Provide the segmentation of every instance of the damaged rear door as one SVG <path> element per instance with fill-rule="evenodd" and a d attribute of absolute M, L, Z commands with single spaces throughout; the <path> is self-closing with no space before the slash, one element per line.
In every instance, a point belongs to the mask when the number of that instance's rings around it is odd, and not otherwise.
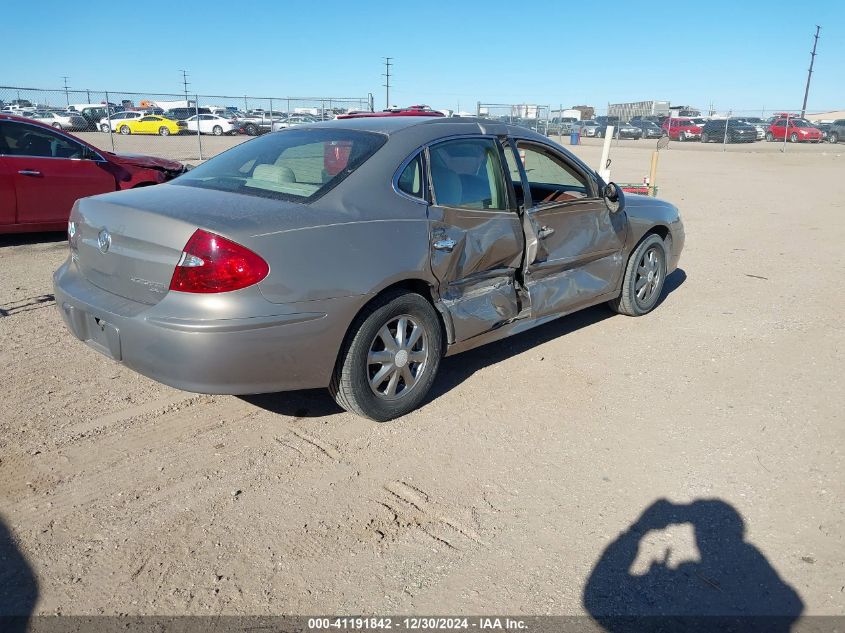
<path fill-rule="evenodd" d="M 515 286 L 515 277 L 521 265 L 524 240 L 520 219 L 517 213 L 502 169 L 503 155 L 499 141 L 493 136 L 474 135 L 453 138 L 431 145 L 427 150 L 430 182 L 434 201 L 430 207 L 431 267 L 439 283 L 438 291 L 443 304 L 450 313 L 456 342 L 465 340 L 515 319 L 521 310 Z"/>

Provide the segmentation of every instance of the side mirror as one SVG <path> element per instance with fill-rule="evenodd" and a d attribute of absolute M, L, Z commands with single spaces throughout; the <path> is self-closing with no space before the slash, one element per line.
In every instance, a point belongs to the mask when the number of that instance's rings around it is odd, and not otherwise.
<path fill-rule="evenodd" d="M 605 185 L 603 192 L 603 197 L 606 205 L 611 213 L 616 213 L 624 209 L 625 203 L 624 193 L 620 187 L 612 182 Z"/>

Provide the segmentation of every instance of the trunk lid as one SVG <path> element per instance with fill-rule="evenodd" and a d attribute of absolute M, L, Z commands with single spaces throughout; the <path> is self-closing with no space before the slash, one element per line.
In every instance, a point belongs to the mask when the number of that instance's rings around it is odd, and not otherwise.
<path fill-rule="evenodd" d="M 257 242 L 253 237 L 260 234 L 321 223 L 309 208 L 299 204 L 192 187 L 165 184 L 155 186 L 100 195 L 80 200 L 75 206 L 70 219 L 76 223 L 77 234 L 75 259 L 82 274 L 94 285 L 121 297 L 150 305 L 158 303 L 168 292 L 174 270 L 189 239 L 198 228 L 215 233 L 249 248 L 254 248 Z"/>

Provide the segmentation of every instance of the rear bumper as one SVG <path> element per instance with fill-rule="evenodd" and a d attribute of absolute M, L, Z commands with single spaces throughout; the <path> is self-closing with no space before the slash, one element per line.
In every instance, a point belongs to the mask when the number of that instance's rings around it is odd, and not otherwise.
<path fill-rule="evenodd" d="M 269 303 L 255 287 L 227 294 L 222 318 L 214 318 L 209 309 L 220 296 L 169 293 L 157 304 L 152 306 L 128 300 L 94 286 L 80 274 L 75 264 L 67 262 L 54 273 L 54 291 L 57 305 L 66 325 L 75 337 L 101 353 L 154 380 L 186 391 L 215 394 L 248 394 L 323 387 L 327 386 L 348 324 L 366 297 L 351 297 L 282 305 Z M 241 305 L 242 317 L 231 313 Z"/>

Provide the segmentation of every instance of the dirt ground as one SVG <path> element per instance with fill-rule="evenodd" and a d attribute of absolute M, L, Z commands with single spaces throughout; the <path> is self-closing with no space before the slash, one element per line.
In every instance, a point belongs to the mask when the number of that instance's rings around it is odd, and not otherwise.
<path fill-rule="evenodd" d="M 688 587 L 704 596 L 725 595 L 720 574 L 742 582 L 730 592 L 739 602 L 773 579 L 798 593 L 801 614 L 845 614 L 843 310 L 845 146 L 790 146 L 784 156 L 774 144 L 722 147 L 674 144 L 660 155 L 660 195 L 680 207 L 686 224 L 687 246 L 658 309 L 641 319 L 616 316 L 599 306 L 533 331 L 445 360 L 428 405 L 401 420 L 379 425 L 340 411 L 324 390 L 244 398 L 196 395 L 157 385 L 91 350 L 66 332 L 51 296 L 51 275 L 67 255 L 63 235 L 0 238 L 0 360 L 3 370 L 0 424 L 0 516 L 22 556 L 13 582 L 29 585 L 35 613 L 96 614 L 465 613 L 584 614 L 584 591 L 608 546 L 660 498 L 682 505 L 709 498 L 670 527 L 658 520 L 640 544 L 640 556 L 668 557 L 670 571 L 686 560 Z M 639 182 L 647 172 L 652 143 L 616 143 L 611 156 L 614 180 Z M 741 515 L 745 541 L 775 576 L 762 576 L 733 556 L 743 538 L 707 508 Z M 593 166 L 600 159 L 598 141 L 574 149 Z M 636 569 L 621 581 L 636 584 Z"/>

